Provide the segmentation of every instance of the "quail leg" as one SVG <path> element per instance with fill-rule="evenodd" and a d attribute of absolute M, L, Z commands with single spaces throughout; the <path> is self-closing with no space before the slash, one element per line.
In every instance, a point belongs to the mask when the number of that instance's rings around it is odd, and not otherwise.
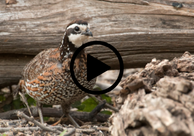
<path fill-rule="evenodd" d="M 69 114 L 70 106 L 66 104 L 61 104 L 61 105 L 63 112 L 68 118 L 75 127 L 79 128 L 80 127 L 77 122 L 73 119 L 71 115 Z"/>
<path fill-rule="evenodd" d="M 43 124 L 44 123 L 43 118 L 42 110 L 42 106 L 38 101 L 37 103 L 37 107 L 40 120 L 41 123 Z"/>

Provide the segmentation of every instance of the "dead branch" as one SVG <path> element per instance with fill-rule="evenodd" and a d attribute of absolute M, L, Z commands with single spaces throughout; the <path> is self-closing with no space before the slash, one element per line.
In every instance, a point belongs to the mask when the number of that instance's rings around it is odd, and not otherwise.
<path fill-rule="evenodd" d="M 91 120 L 95 120 L 94 119 L 99 112 L 103 109 L 106 103 L 106 101 L 103 101 L 97 105 L 89 114 L 89 117 Z"/>
<path fill-rule="evenodd" d="M 75 133 L 76 129 L 74 128 L 69 128 L 71 129 L 67 129 L 66 133 L 62 136 L 70 136 Z"/>
<path fill-rule="evenodd" d="M 116 108 L 107 103 L 105 103 L 105 107 L 110 109 L 116 112 L 120 111 Z M 101 102 L 103 101 L 93 95 L 89 94 L 87 95 L 91 97 L 91 98 L 94 97 L 95 99 L 94 100 L 97 102 Z M 98 101 L 96 101 L 96 100 L 97 100 Z"/>
<path fill-rule="evenodd" d="M 6 128 L 1 127 L 0 132 L 6 132 L 11 130 L 14 131 L 19 132 L 24 131 L 28 131 L 28 130 L 32 131 L 36 131 L 41 130 L 43 129 L 39 127 L 4 127 Z M 63 128 L 58 126 L 57 127 L 55 126 L 49 126 L 50 129 L 58 129 L 62 131 L 63 131 Z"/>
<path fill-rule="evenodd" d="M 59 134 L 61 133 L 61 131 L 54 129 L 50 128 L 52 127 L 46 126 L 44 125 L 35 120 L 34 118 L 30 117 L 29 117 L 23 113 L 18 111 L 17 114 L 18 117 L 25 118 L 27 120 L 32 122 L 43 130 L 47 131 L 56 132 Z"/>
<path fill-rule="evenodd" d="M 18 119 L 17 115 L 17 111 L 23 112 L 24 114 L 29 115 L 29 113 L 27 109 L 28 108 L 23 108 L 23 109 L 7 111 L 7 112 L 0 113 L 0 118 L 3 119 Z M 46 107 L 44 107 L 43 110 L 43 116 L 46 117 L 58 117 L 60 118 L 63 114 L 61 109 Z M 89 117 L 89 113 L 87 112 L 83 112 L 71 111 L 70 113 L 73 118 L 78 118 L 80 120 L 87 122 L 92 121 L 87 117 Z M 109 115 L 107 115 L 99 113 L 100 114 L 97 114 L 96 118 L 98 122 L 103 122 L 107 121 L 107 120 L 109 117 Z M 32 115 L 33 117 L 37 117 L 39 116 L 37 110 L 37 108 L 35 107 L 31 108 L 30 109 L 31 113 L 32 111 Z"/>

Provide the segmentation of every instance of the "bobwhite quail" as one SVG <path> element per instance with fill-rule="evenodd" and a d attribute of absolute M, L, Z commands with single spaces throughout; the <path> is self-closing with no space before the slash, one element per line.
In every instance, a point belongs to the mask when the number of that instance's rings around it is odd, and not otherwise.
<path fill-rule="evenodd" d="M 61 105 L 63 112 L 71 119 L 72 119 L 69 113 L 70 105 L 74 102 L 81 99 L 86 96 L 86 93 L 78 88 L 74 82 L 71 77 L 70 68 L 70 64 L 73 54 L 76 50 L 79 47 L 87 40 L 89 36 L 93 36 L 91 30 L 90 32 L 89 26 L 87 22 L 82 20 L 76 20 L 67 25 L 63 38 L 59 47 L 55 48 L 48 49 L 41 52 L 32 60 L 24 68 L 22 74 L 22 78 L 19 83 L 19 87 L 22 92 L 26 92 L 30 96 L 36 100 L 38 104 Z M 80 84 L 86 88 L 91 90 L 95 84 L 96 78 L 88 82 L 87 79 L 87 54 L 83 50 L 77 57 L 74 64 L 74 70 L 75 76 Z M 39 114 L 41 122 L 44 120 L 41 118 L 42 114 L 40 107 L 38 105 Z"/>

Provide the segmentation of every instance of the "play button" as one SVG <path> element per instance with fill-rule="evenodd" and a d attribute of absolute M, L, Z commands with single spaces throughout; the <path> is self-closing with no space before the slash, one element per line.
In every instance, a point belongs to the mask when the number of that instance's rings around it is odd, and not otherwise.
<path fill-rule="evenodd" d="M 106 72 L 106 71 L 111 69 L 111 67 L 100 61 L 92 56 L 88 54 L 87 57 L 87 81 L 89 81 L 103 73 Z"/>
<path fill-rule="evenodd" d="M 123 73 L 124 65 L 123 67 L 123 62 L 122 58 L 120 54 L 113 46 L 108 43 L 101 41 L 92 41 L 87 43 L 86 43 L 81 46 L 75 51 L 73 56 L 71 60 L 70 67 L 71 76 L 74 82 L 81 90 L 87 92 L 85 93 L 98 94 L 103 94 L 108 92 L 112 90 L 118 85 L 121 80 Z M 90 90 L 81 85 L 76 78 L 74 72 L 74 63 L 77 56 L 83 49 L 89 46 L 93 46 L 94 45 L 102 45 L 107 47 L 114 52 L 117 57 L 119 61 L 120 67 L 120 71 L 117 80 L 108 88 L 101 91 L 98 91 Z M 87 80 L 90 81 L 94 78 L 98 76 L 111 68 L 111 67 L 102 62 L 90 55 L 87 55 Z"/>

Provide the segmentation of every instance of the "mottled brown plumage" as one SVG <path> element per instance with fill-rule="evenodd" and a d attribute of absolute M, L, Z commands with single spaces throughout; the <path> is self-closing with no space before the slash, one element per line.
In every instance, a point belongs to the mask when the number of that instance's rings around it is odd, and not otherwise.
<path fill-rule="evenodd" d="M 84 42 L 84 41 L 88 36 L 92 36 L 92 34 L 89 30 L 87 22 L 79 20 L 78 21 L 74 21 L 70 23 L 67 27 L 59 48 L 53 48 L 45 50 L 41 52 L 32 60 L 24 68 L 22 74 L 22 78 L 19 83 L 20 89 L 25 92 L 30 96 L 40 103 L 45 104 L 51 104 L 49 105 L 60 104 L 62 107 L 64 113 L 68 114 L 70 105 L 77 100 L 79 100 L 86 96 L 86 93 L 78 88 L 74 83 L 71 77 L 70 68 L 70 64 L 73 54 L 80 44 Z M 80 84 L 87 88 L 91 90 L 94 85 L 96 80 L 94 79 L 89 82 L 87 80 L 87 69 L 86 65 L 87 61 L 87 55 L 83 50 L 76 59 L 74 65 L 74 72 L 76 77 Z M 74 28 L 79 26 L 79 32 L 78 28 Z"/>

